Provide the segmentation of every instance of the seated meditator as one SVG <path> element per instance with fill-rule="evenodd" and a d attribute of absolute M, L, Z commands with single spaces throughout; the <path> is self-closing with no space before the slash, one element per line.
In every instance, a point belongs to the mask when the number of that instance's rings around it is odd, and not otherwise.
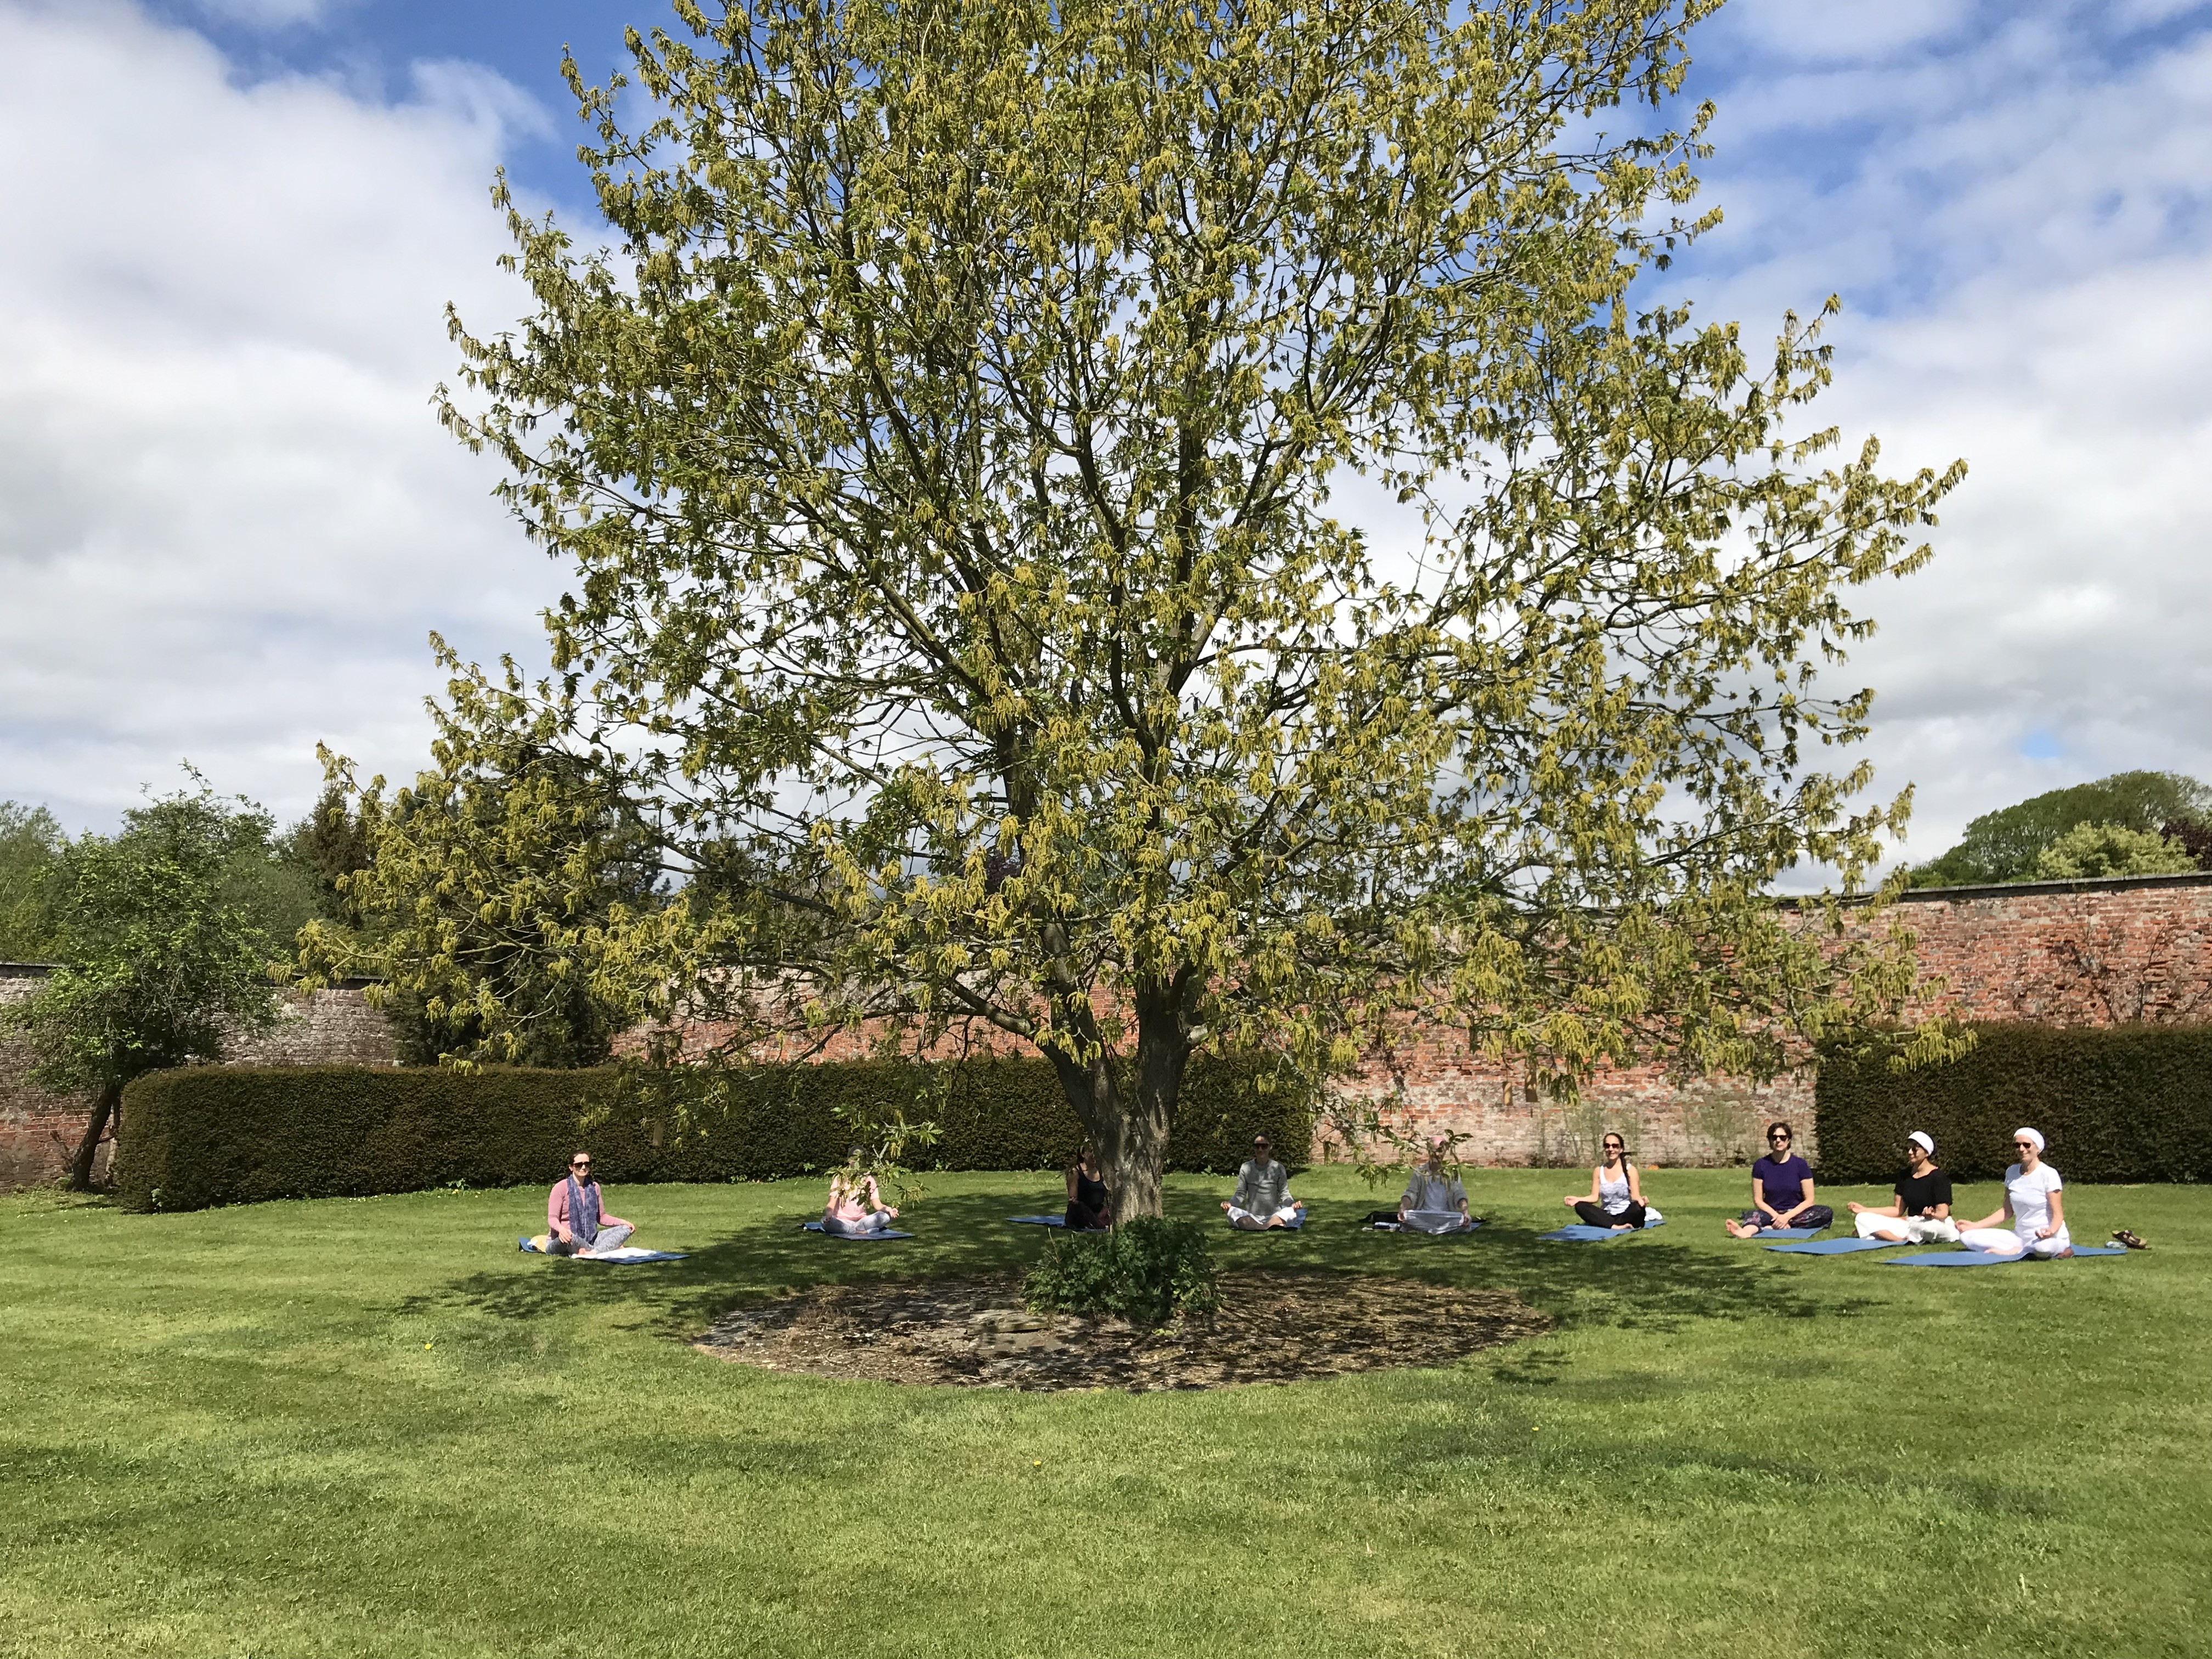
<path fill-rule="evenodd" d="M 852 1176 L 841 1170 L 832 1175 L 822 1221 L 823 1231 L 851 1237 L 886 1231 L 899 1213 L 897 1207 L 883 1205 L 875 1176 L 871 1172 Z M 852 1164 L 857 1167 L 866 1155 L 861 1149 L 854 1148 L 850 1155 Z"/>
<path fill-rule="evenodd" d="M 2045 1139 L 2038 1130 L 2026 1127 L 2015 1131 L 2014 1144 L 2020 1160 L 2008 1168 L 2005 1177 L 2005 1197 L 2002 1207 L 1980 1221 L 1962 1225 L 1960 1241 L 1970 1249 L 2008 1255 L 2030 1254 L 2043 1258 L 2068 1257 L 2074 1254 L 2063 1213 L 2063 1183 L 2057 1171 L 2041 1160 Z M 2010 1229 L 2000 1225 L 2009 1216 Z"/>
<path fill-rule="evenodd" d="M 1615 1230 L 1643 1227 L 1648 1211 L 1641 1191 L 1639 1170 L 1626 1158 L 1624 1139 L 1616 1133 L 1607 1133 L 1601 1143 L 1603 1162 L 1593 1169 L 1590 1192 L 1581 1197 L 1568 1195 L 1563 1200 L 1584 1224 Z"/>
<path fill-rule="evenodd" d="M 1074 1165 L 1066 1171 L 1066 1205 L 1064 1224 L 1069 1230 L 1093 1231 L 1106 1230 L 1110 1224 L 1110 1206 L 1094 1146 L 1086 1140 Z"/>
<path fill-rule="evenodd" d="M 1881 1207 L 1850 1203 L 1858 1237 L 1906 1243 L 1957 1242 L 1960 1230 L 1949 1216 L 1954 1190 L 1949 1175 L 1934 1164 L 1934 1140 L 1926 1132 L 1915 1130 L 1906 1138 L 1906 1168 L 1895 1179 L 1892 1203 Z"/>
<path fill-rule="evenodd" d="M 1462 1181 L 1444 1165 L 1448 1142 L 1441 1137 L 1427 1141 L 1427 1160 L 1415 1166 L 1396 1213 L 1401 1226 L 1433 1235 L 1468 1231 L 1474 1225 Z"/>
<path fill-rule="evenodd" d="M 635 1231 L 635 1224 L 605 1212 L 600 1187 L 592 1176 L 592 1160 L 589 1152 L 577 1152 L 570 1161 L 568 1175 L 551 1188 L 548 1201 L 547 1254 L 566 1255 L 609 1251 L 620 1249 Z"/>
<path fill-rule="evenodd" d="M 1304 1206 L 1289 1194 L 1287 1170 L 1273 1158 L 1270 1139 L 1262 1133 L 1253 1141 L 1253 1157 L 1241 1165 L 1234 1196 L 1221 1204 L 1234 1227 L 1253 1231 L 1287 1227 L 1301 1224 Z"/>
<path fill-rule="evenodd" d="M 1752 1207 L 1724 1224 L 1732 1237 L 1749 1237 L 1765 1229 L 1800 1228 L 1825 1229 L 1833 1219 L 1832 1209 L 1815 1202 L 1815 1184 L 1807 1161 L 1792 1151 L 1793 1133 L 1789 1123 L 1777 1121 L 1767 1127 L 1768 1154 L 1754 1162 L 1752 1170 Z"/>

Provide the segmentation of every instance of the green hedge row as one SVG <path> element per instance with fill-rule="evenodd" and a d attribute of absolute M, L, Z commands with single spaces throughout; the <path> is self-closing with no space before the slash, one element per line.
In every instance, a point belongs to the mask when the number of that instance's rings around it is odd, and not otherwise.
<path fill-rule="evenodd" d="M 1901 1167 L 1904 1137 L 1923 1128 L 1936 1140 L 1939 1163 L 1960 1179 L 1996 1179 L 2013 1160 L 2011 1133 L 2021 1126 L 2034 1127 L 2047 1137 L 2046 1158 L 2068 1179 L 2088 1182 L 2200 1182 L 2212 1179 L 2212 1154 L 2201 1129 L 2212 1117 L 2212 1026 L 2148 1026 L 2082 1029 L 2005 1024 L 1978 1026 L 1974 1050 L 1953 1063 L 1893 1073 L 1881 1054 L 1824 1057 L 1815 1088 L 1821 1176 L 1839 1181 L 1887 1181 Z"/>
<path fill-rule="evenodd" d="M 551 1182 L 577 1145 L 589 1146 L 605 1182 L 766 1179 L 822 1170 L 840 1163 L 853 1136 L 837 1109 L 936 1122 L 940 1139 L 907 1155 L 910 1164 L 948 1170 L 1061 1168 L 1073 1160 L 1081 1133 L 1048 1063 L 1041 1059 L 996 1059 L 930 1066 L 894 1061 L 795 1065 L 740 1073 L 608 1067 L 576 1071 L 495 1068 L 468 1075 L 435 1069 L 190 1067 L 150 1074 L 125 1093 L 118 1175 L 121 1200 L 128 1208 L 174 1210 L 277 1198 L 369 1195 L 465 1183 L 476 1188 Z M 1285 1154 L 1311 1144 L 1314 1101 L 1264 1059 L 1201 1056 L 1192 1061 L 1170 1139 L 1170 1169 L 1232 1171 L 1263 1127 Z"/>

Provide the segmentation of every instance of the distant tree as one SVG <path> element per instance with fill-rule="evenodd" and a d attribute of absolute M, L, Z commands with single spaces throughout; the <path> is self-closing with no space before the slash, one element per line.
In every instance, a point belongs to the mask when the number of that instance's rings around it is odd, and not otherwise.
<path fill-rule="evenodd" d="M 501 726 L 503 741 L 458 755 L 454 713 L 433 708 L 446 729 L 435 747 L 442 769 L 386 798 L 381 777 L 357 789 L 341 759 L 325 755 L 332 785 L 318 810 L 344 921 L 317 921 L 301 935 L 302 964 L 314 984 L 352 973 L 373 976 L 406 1063 L 488 1060 L 563 1067 L 599 1064 L 639 1010 L 632 1000 L 594 983 L 577 957 L 575 941 L 583 930 L 604 928 L 615 909 L 647 914 L 660 902 L 658 850 L 622 797 L 582 762 L 550 744 L 543 731 Z M 462 717 L 483 716 L 485 696 L 506 709 L 519 693 L 455 682 Z"/>
<path fill-rule="evenodd" d="M 46 808 L 0 800 L 0 961 L 46 961 L 53 949 L 55 896 L 53 872 L 66 840 L 58 823 Z"/>
<path fill-rule="evenodd" d="M 2114 825 L 2134 831 L 2172 835 L 2174 827 L 2212 823 L 2212 788 L 2185 775 L 2133 770 L 2040 795 L 1972 820 L 1961 842 L 1937 859 L 1912 871 L 1910 880 L 1914 887 L 1987 884 L 2036 879 L 2037 860 L 2046 848 L 2075 828 L 2084 823 Z"/>
<path fill-rule="evenodd" d="M 2197 867 L 2186 848 L 2154 832 L 2134 830 L 2120 824 L 2083 823 L 2065 832 L 2039 853 L 2032 873 L 2035 880 L 2067 880 L 2103 877 L 2185 872 Z"/>
<path fill-rule="evenodd" d="M 34 1058 L 33 1079 L 57 1092 L 94 1094 L 93 1109 L 72 1163 L 71 1185 L 88 1188 L 98 1142 L 118 1114 L 124 1087 L 142 1073 L 193 1061 L 220 1060 L 233 1031 L 264 1028 L 276 1015 L 270 932 L 241 890 L 240 870 L 269 860 L 271 820 L 248 803 L 226 804 L 203 786 L 128 812 L 121 832 L 112 837 L 90 833 L 63 846 L 57 857 L 54 954 L 61 963 L 32 998 L 0 1013 L 26 1040 Z"/>
<path fill-rule="evenodd" d="M 307 873 L 313 883 L 317 912 L 326 921 L 347 926 L 359 926 L 358 907 L 343 890 L 344 878 L 367 867 L 371 860 L 368 832 L 360 816 L 353 811 L 343 784 L 334 781 L 328 783 L 313 811 L 285 834 L 280 847 L 287 860 Z"/>

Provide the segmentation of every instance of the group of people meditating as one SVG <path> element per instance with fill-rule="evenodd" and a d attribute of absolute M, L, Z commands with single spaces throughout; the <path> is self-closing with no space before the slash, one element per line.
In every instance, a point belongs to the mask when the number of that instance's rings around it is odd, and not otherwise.
<path fill-rule="evenodd" d="M 2042 1159 L 2045 1137 L 2024 1127 L 2013 1138 L 2019 1159 L 2007 1169 L 2002 1206 L 1980 1220 L 1961 1224 L 1953 1215 L 1952 1177 L 1936 1164 L 1933 1137 L 1917 1129 L 1905 1138 L 1905 1163 L 1887 1206 L 1849 1205 L 1859 1237 L 1904 1243 L 1951 1242 L 1993 1254 L 2071 1256 L 2060 1176 Z M 1769 1229 L 1822 1229 L 1832 1223 L 1833 1210 L 1816 1201 L 1816 1184 L 1806 1159 L 1792 1152 L 1792 1127 L 1778 1121 L 1766 1129 L 1768 1152 L 1752 1165 L 1751 1207 L 1723 1224 L 1730 1237 L 1745 1239 Z M 633 1224 L 606 1211 L 588 1152 L 578 1152 L 549 1195 L 547 1249 L 558 1255 L 619 1249 L 635 1231 Z M 1463 1231 L 1476 1225 L 1462 1179 L 1448 1164 L 1449 1142 L 1441 1137 L 1429 1140 L 1395 1212 L 1399 1227 L 1432 1235 Z M 1290 1192 L 1288 1172 L 1264 1133 L 1254 1138 L 1251 1158 L 1241 1164 L 1233 1195 L 1221 1204 L 1231 1225 L 1249 1231 L 1302 1225 L 1306 1206 Z M 1652 1216 L 1622 1136 L 1607 1133 L 1588 1193 L 1562 1200 L 1583 1224 L 1614 1230 L 1644 1227 Z M 883 1201 L 872 1174 L 833 1174 L 820 1224 L 824 1232 L 858 1237 L 887 1231 L 900 1212 Z M 1066 1227 L 1097 1231 L 1112 1226 L 1112 1205 L 1095 1148 L 1087 1143 L 1066 1173 Z M 856 1148 L 851 1168 L 863 1161 Z"/>

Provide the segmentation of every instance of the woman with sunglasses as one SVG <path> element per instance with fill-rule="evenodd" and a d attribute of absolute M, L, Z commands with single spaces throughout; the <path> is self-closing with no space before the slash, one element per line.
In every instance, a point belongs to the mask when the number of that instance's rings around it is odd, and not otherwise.
<path fill-rule="evenodd" d="M 1233 1227 L 1250 1231 L 1285 1228 L 1303 1224 L 1304 1205 L 1289 1194 L 1287 1169 L 1272 1158 L 1271 1140 L 1263 1133 L 1253 1141 L 1253 1157 L 1240 1166 L 1237 1188 L 1231 1199 L 1221 1203 Z"/>
<path fill-rule="evenodd" d="M 2045 1137 L 2032 1127 L 2017 1129 L 2014 1143 L 2020 1159 L 2006 1170 L 2004 1205 L 1988 1217 L 1962 1228 L 1960 1241 L 1970 1249 L 2010 1255 L 2026 1253 L 2043 1258 L 2069 1257 L 2074 1254 L 2063 1213 L 2063 1182 L 2057 1172 L 2042 1161 Z M 2010 1228 L 2000 1224 L 2009 1218 Z"/>
<path fill-rule="evenodd" d="M 1832 1221 L 1832 1209 L 1815 1202 L 1815 1184 L 1808 1162 L 1792 1151 L 1794 1134 L 1789 1124 L 1778 1121 L 1769 1125 L 1766 1138 L 1770 1152 L 1753 1164 L 1752 1172 L 1752 1207 L 1738 1218 L 1723 1223 L 1732 1237 L 1748 1238 L 1768 1228 L 1825 1228 Z"/>
<path fill-rule="evenodd" d="M 545 1249 L 548 1254 L 567 1255 L 608 1251 L 621 1248 L 635 1230 L 633 1224 L 605 1211 L 600 1187 L 592 1176 L 592 1160 L 589 1152 L 579 1151 L 571 1158 L 568 1176 L 551 1188 L 548 1201 L 548 1233 Z"/>
<path fill-rule="evenodd" d="M 1639 1171 L 1626 1158 L 1624 1139 L 1608 1132 L 1602 1139 L 1603 1163 L 1593 1169 L 1590 1192 L 1580 1197 L 1567 1195 L 1563 1200 L 1584 1224 L 1619 1230 L 1643 1227 L 1648 1211 L 1641 1191 Z"/>

